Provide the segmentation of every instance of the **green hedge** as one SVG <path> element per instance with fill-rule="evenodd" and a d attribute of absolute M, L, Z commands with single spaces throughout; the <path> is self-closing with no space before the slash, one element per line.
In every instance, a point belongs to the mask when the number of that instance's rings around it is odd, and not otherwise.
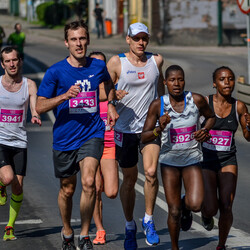
<path fill-rule="evenodd" d="M 36 9 L 38 20 L 42 22 L 46 25 L 57 25 L 64 24 L 67 19 L 69 18 L 71 13 L 70 8 L 67 4 L 61 3 L 56 3 L 52 1 L 50 2 L 46 2 L 39 5 L 38 5 Z"/>
<path fill-rule="evenodd" d="M 45 15 L 46 9 L 50 6 L 54 4 L 54 2 L 50 1 L 52 2 L 45 2 L 37 6 L 36 11 L 38 20 L 40 21 L 44 21 L 45 19 Z"/>

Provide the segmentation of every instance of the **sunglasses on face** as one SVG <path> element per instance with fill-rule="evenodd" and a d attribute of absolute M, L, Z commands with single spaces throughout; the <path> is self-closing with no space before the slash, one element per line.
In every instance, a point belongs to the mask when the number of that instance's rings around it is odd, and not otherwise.
<path fill-rule="evenodd" d="M 138 42 L 142 39 L 143 42 L 148 42 L 148 38 L 149 39 L 147 36 L 143 37 L 139 37 L 135 36 L 130 38 L 132 39 L 132 40 L 136 42 Z"/>

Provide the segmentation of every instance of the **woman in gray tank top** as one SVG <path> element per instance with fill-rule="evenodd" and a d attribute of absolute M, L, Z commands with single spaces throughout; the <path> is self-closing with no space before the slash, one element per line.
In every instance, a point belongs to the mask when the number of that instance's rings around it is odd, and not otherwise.
<path fill-rule="evenodd" d="M 161 135 L 161 149 L 159 161 L 161 166 L 161 171 L 164 188 L 169 211 L 168 216 L 168 227 L 171 239 L 172 249 L 179 249 L 178 242 L 180 227 L 184 231 L 188 231 L 192 223 L 192 212 L 199 212 L 203 201 L 204 193 L 202 174 L 200 164 L 202 157 L 202 153 L 198 144 L 209 139 L 209 131 L 215 122 L 215 118 L 214 114 L 208 105 L 204 97 L 198 94 L 184 91 L 185 82 L 183 69 L 177 65 L 172 65 L 166 70 L 164 82 L 168 89 L 169 94 L 157 99 L 151 103 L 143 130 L 142 135 L 142 142 L 145 143 L 150 141 Z M 199 115 L 201 114 L 206 117 L 207 121 L 203 129 L 199 129 Z M 181 199 L 182 180 L 185 187 L 185 194 Z M 159 120 L 159 126 L 156 125 Z"/>

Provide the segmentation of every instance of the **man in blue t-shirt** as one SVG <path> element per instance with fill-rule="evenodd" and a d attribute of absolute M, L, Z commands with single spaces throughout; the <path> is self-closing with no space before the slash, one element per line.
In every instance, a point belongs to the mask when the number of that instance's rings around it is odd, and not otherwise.
<path fill-rule="evenodd" d="M 80 203 L 80 209 L 82 224 L 78 244 L 80 249 L 92 249 L 92 244 L 89 237 L 89 229 L 95 202 L 95 174 L 103 152 L 103 141 L 105 126 L 99 114 L 99 95 L 107 97 L 109 101 L 108 110 L 108 119 L 113 126 L 118 117 L 116 111 L 112 103 L 115 97 L 115 93 L 114 88 L 105 64 L 103 61 L 87 57 L 86 56 L 87 47 L 89 43 L 88 26 L 81 20 L 66 25 L 64 30 L 65 36 L 65 44 L 69 51 L 69 56 L 63 60 L 55 64 L 48 69 L 38 90 L 38 97 L 36 109 L 39 114 L 46 112 L 53 109 L 56 120 L 53 129 L 53 155 L 55 176 L 60 179 L 60 189 L 58 199 L 58 203 L 62 219 L 63 225 L 62 231 L 63 249 L 76 249 L 74 243 L 74 233 L 70 223 L 72 207 L 72 199 L 76 185 L 76 175 L 79 169 L 81 173 L 82 189 L 82 193 Z M 106 93 L 99 93 L 99 84 L 104 82 Z M 102 87 L 100 91 L 104 91 Z"/>

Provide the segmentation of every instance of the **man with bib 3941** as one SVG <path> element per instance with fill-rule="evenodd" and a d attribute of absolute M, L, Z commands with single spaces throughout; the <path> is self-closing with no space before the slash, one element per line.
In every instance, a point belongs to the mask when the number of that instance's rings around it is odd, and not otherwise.
<path fill-rule="evenodd" d="M 1 65 L 5 72 L 5 74 L 0 77 L 0 205 L 5 205 L 7 199 L 6 186 L 11 185 L 12 192 L 10 202 L 9 217 L 9 221 L 5 229 L 5 233 L 3 239 L 6 241 L 17 239 L 14 233 L 14 225 L 22 204 L 23 196 L 23 181 L 26 174 L 27 160 L 27 140 L 26 125 L 28 105 L 30 106 L 31 114 L 32 115 L 31 122 L 41 125 L 41 121 L 35 109 L 36 103 L 36 94 L 37 90 L 36 83 L 30 79 L 22 76 L 22 61 L 20 53 L 13 47 L 5 47 L 1 52 Z"/>

